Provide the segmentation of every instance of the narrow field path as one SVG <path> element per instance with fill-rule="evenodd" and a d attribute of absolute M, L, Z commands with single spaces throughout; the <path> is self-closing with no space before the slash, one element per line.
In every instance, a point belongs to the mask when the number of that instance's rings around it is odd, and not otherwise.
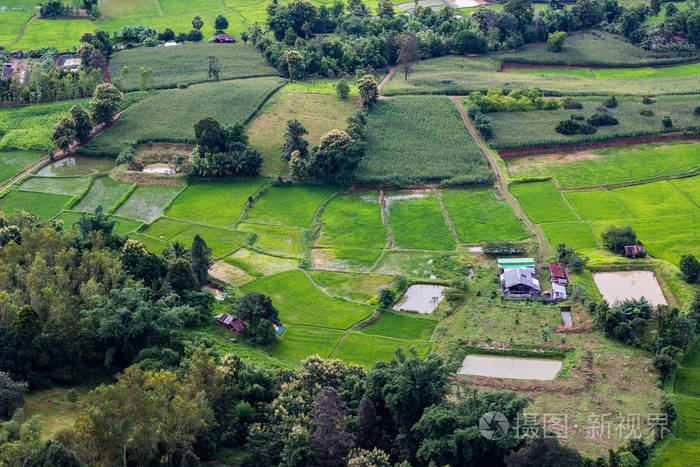
<path fill-rule="evenodd" d="M 506 176 L 491 151 L 481 138 L 471 123 L 461 102 L 454 96 L 448 97 L 454 102 L 457 107 L 464 125 L 472 138 L 476 143 L 488 161 L 495 173 L 496 177 L 496 189 L 511 207 L 516 215 L 535 235 L 539 244 L 539 249 L 537 257 L 541 262 L 547 257 L 548 243 L 544 233 L 541 228 L 531 221 L 515 197 L 509 191 L 505 183 Z"/>
<path fill-rule="evenodd" d="M 0 186 L 0 193 L 6 189 L 15 183 L 19 181 L 32 172 L 41 168 L 52 160 L 48 157 L 46 157 L 36 162 L 29 167 L 23 170 L 16 175 L 12 178 L 1 185 Z"/>
<path fill-rule="evenodd" d="M 345 331 L 343 335 L 329 355 L 328 358 L 332 358 L 341 345 L 352 330 L 361 330 L 377 321 L 380 318 L 381 314 L 378 310 L 374 309 L 373 314 L 370 316 L 356 323 Z"/>
<path fill-rule="evenodd" d="M 384 191 L 380 189 L 379 194 L 379 199 L 381 214 L 382 221 L 384 225 L 386 234 L 386 242 L 379 257 L 368 270 L 368 272 L 374 272 L 384 257 L 386 252 L 393 247 L 393 233 L 392 233 L 388 218 L 388 213 Z"/>
<path fill-rule="evenodd" d="M 7 49 L 9 49 L 22 38 L 25 32 L 26 27 L 31 23 L 38 19 L 41 15 L 37 14 L 31 18 L 24 24 L 22 26 L 18 36 L 7 46 Z"/>
<path fill-rule="evenodd" d="M 434 189 L 433 191 L 435 195 L 442 213 L 445 222 L 452 235 L 456 245 L 458 249 L 461 244 L 460 240 L 457 234 L 454 223 L 449 212 L 445 206 L 443 202 L 442 195 L 442 190 Z"/>

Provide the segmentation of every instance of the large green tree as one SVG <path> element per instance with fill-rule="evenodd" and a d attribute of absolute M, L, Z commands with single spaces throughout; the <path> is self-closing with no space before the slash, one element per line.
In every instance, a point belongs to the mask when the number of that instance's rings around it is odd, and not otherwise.
<path fill-rule="evenodd" d="M 117 88 L 108 83 L 104 83 L 97 86 L 95 90 L 94 96 L 90 103 L 90 111 L 92 120 L 97 124 L 103 124 L 108 125 L 112 123 L 119 108 L 119 103 L 122 99 L 122 94 Z"/>
<path fill-rule="evenodd" d="M 209 275 L 208 271 L 211 266 L 211 254 L 212 250 L 207 245 L 205 241 L 197 234 L 195 234 L 192 245 L 190 249 L 190 253 L 192 268 L 200 286 L 205 285 L 209 282 Z"/>

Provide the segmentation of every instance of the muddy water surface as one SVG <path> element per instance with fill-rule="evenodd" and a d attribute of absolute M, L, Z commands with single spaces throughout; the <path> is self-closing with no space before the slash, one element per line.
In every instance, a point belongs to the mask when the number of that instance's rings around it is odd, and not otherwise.
<path fill-rule="evenodd" d="M 407 291 L 394 306 L 393 309 L 399 311 L 412 311 L 424 314 L 432 313 L 444 297 L 442 293 L 446 287 L 442 286 L 423 284 L 414 284 L 409 287 Z"/>
<path fill-rule="evenodd" d="M 534 359 L 528 358 L 511 358 L 496 356 L 469 355 L 464 359 L 462 367 L 458 370 L 458 374 L 467 375 L 473 375 L 502 378 L 519 379 L 553 380 L 562 366 L 562 362 L 555 360 Z"/>
<path fill-rule="evenodd" d="M 660 286 L 653 272 L 649 271 L 615 271 L 613 272 L 601 272 L 593 274 L 594 281 L 604 299 L 610 304 L 630 299 L 638 299 L 645 297 L 651 305 L 668 304 Z"/>

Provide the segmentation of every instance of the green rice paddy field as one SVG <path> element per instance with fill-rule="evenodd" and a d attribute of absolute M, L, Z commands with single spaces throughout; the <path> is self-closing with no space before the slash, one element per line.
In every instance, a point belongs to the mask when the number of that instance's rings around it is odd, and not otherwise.
<path fill-rule="evenodd" d="M 13 48 L 25 50 L 39 48 L 54 45 L 61 50 L 67 49 L 80 44 L 80 38 L 83 33 L 88 32 L 93 32 L 97 29 L 91 21 L 84 19 L 48 19 L 42 18 L 34 21 L 27 26 L 23 35 L 13 46 Z"/>
<path fill-rule="evenodd" d="M 694 141 L 689 142 L 672 142 L 625 146 L 618 146 L 575 153 L 563 153 L 541 156 L 527 156 L 504 159 L 511 177 L 537 177 L 541 176 L 555 178 L 561 187 L 577 187 L 594 186 L 647 179 L 655 177 L 688 172 L 700 168 L 700 144 Z"/>
<path fill-rule="evenodd" d="M 36 162 L 44 157 L 43 153 L 29 151 L 17 150 L 0 150 L 0 184 L 10 179 L 23 170 L 29 167 Z"/>
<path fill-rule="evenodd" d="M 516 184 L 511 185 L 510 189 L 533 221 L 539 224 L 548 236 L 551 244 L 555 246 L 560 242 L 579 249 L 593 248 L 602 245 L 600 235 L 611 224 L 620 226 L 631 225 L 635 230 L 638 237 L 652 256 L 677 264 L 683 254 L 700 254 L 700 245 L 697 241 L 700 231 L 700 205 L 696 202 L 700 176 L 677 180 L 666 180 L 650 183 L 616 188 L 581 191 L 561 191 L 550 181 Z"/>

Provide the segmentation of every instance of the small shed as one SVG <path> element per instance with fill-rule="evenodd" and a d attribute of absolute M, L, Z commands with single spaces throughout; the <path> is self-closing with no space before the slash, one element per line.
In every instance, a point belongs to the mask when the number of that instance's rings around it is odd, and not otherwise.
<path fill-rule="evenodd" d="M 564 300 L 567 298 L 567 294 L 565 286 L 562 285 L 555 282 L 552 282 L 552 298 L 555 299 L 559 299 Z"/>
<path fill-rule="evenodd" d="M 636 257 L 644 256 L 644 247 L 641 245 L 632 245 L 630 246 L 626 246 L 624 247 L 625 255 L 626 257 L 631 258 L 638 258 Z"/>
<path fill-rule="evenodd" d="M 13 73 L 14 70 L 11 63 L 4 63 L 0 77 L 3 79 L 7 79 L 11 77 Z"/>
<path fill-rule="evenodd" d="M 556 283 L 564 285 L 568 284 L 568 277 L 562 264 L 557 262 L 549 262 L 550 279 L 552 283 Z"/>
<path fill-rule="evenodd" d="M 243 333 L 247 329 L 247 324 L 242 320 L 226 313 L 223 313 L 215 316 L 218 324 L 225 329 L 235 332 L 239 334 Z"/>
<path fill-rule="evenodd" d="M 534 258 L 527 257 L 525 258 L 501 258 L 497 260 L 498 262 L 499 268 L 503 269 L 512 268 L 517 268 L 526 267 L 535 268 L 535 263 Z"/>
<path fill-rule="evenodd" d="M 214 35 L 213 42 L 218 43 L 235 43 L 235 38 L 233 35 L 225 34 L 219 34 L 215 36 Z"/>
<path fill-rule="evenodd" d="M 19 49 L 15 50 L 10 52 L 10 56 L 13 58 L 22 58 L 23 56 L 23 51 Z"/>

